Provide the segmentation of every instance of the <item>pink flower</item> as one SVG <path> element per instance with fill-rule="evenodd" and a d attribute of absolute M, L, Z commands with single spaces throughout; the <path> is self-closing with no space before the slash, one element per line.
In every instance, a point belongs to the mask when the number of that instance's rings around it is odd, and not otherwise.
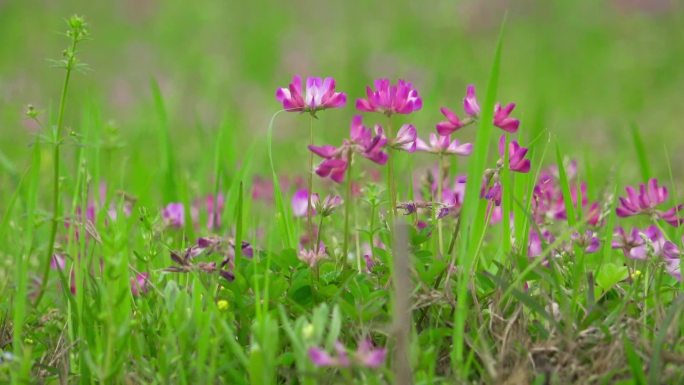
<path fill-rule="evenodd" d="M 555 241 L 555 237 L 547 230 L 543 231 L 541 237 L 537 231 L 532 230 L 529 235 L 528 252 L 528 258 L 537 258 L 543 254 L 543 248 L 544 244 L 548 245 L 553 243 Z"/>
<path fill-rule="evenodd" d="M 494 117 L 494 125 L 509 133 L 516 133 L 519 127 L 520 121 L 514 118 L 510 117 L 511 111 L 515 108 L 515 104 L 513 103 L 508 104 L 506 107 L 502 108 L 501 104 L 497 103 L 495 106 Z"/>
<path fill-rule="evenodd" d="M 354 353 L 353 358 L 353 363 L 359 366 L 369 368 L 377 368 L 383 365 L 386 358 L 387 352 L 385 348 L 375 348 L 369 338 L 359 341 L 357 349 Z M 319 347 L 313 347 L 308 350 L 309 357 L 313 364 L 320 367 L 349 367 L 352 363 L 348 355 L 347 350 L 344 345 L 338 341 L 335 345 L 336 356 L 332 356 Z"/>
<path fill-rule="evenodd" d="M 678 247 L 673 243 L 669 241 L 665 243 L 663 255 L 665 264 L 665 268 L 668 273 L 678 281 L 682 281 L 681 268 L 681 253 Z M 684 244 L 684 236 L 682 240 Z"/>
<path fill-rule="evenodd" d="M 313 347 L 308 350 L 309 357 L 313 364 L 320 367 L 349 367 L 351 363 L 347 354 L 345 347 L 339 341 L 335 343 L 336 356 L 334 357 L 330 355 L 322 349 L 317 347 Z"/>
<path fill-rule="evenodd" d="M 462 175 L 455 178 L 455 183 L 452 188 L 449 186 L 443 186 L 442 197 L 442 208 L 438 214 L 438 218 L 442 218 L 449 214 L 454 214 L 459 213 L 464 201 L 466 185 L 466 176 Z M 436 189 L 436 187 L 433 187 L 433 195 Z"/>
<path fill-rule="evenodd" d="M 385 348 L 375 348 L 372 343 L 370 339 L 363 339 L 359 344 L 356 352 L 354 356 L 359 365 L 370 368 L 377 368 L 381 366 L 384 362 L 386 357 L 387 352 Z"/>
<path fill-rule="evenodd" d="M 451 134 L 456 131 L 465 126 L 465 124 L 458 118 L 457 114 L 445 107 L 441 107 L 440 112 L 448 119 L 445 121 L 441 121 L 436 125 L 436 129 L 439 135 L 446 136 Z"/>
<path fill-rule="evenodd" d="M 59 253 L 55 253 L 51 259 L 50 265 L 50 269 L 63 271 L 66 266 L 66 258 L 64 254 Z"/>
<path fill-rule="evenodd" d="M 304 189 L 300 189 L 295 192 L 292 198 L 291 203 L 294 217 L 302 217 L 306 215 L 308 206 L 309 194 L 308 190 Z M 314 193 L 311 198 L 312 210 L 312 215 L 315 215 L 315 210 L 313 210 L 314 203 L 318 201 L 319 197 L 318 194 Z"/>
<path fill-rule="evenodd" d="M 614 249 L 621 249 L 627 258 L 639 260 L 644 260 L 648 258 L 649 254 L 660 255 L 665 245 L 665 240 L 661 232 L 654 224 L 642 231 L 634 227 L 628 235 L 623 228 L 619 226 L 614 230 L 614 237 L 611 246 Z"/>
<path fill-rule="evenodd" d="M 298 259 L 313 268 L 323 259 L 327 257 L 326 249 L 322 242 L 316 248 L 308 250 L 303 248 L 300 249 L 298 255 Z"/>
<path fill-rule="evenodd" d="M 373 268 L 375 265 L 376 264 L 372 258 L 369 254 L 364 254 L 363 256 L 364 258 L 366 270 L 366 272 L 370 274 L 372 272 Z"/>
<path fill-rule="evenodd" d="M 476 98 L 474 85 L 468 85 L 466 95 L 463 102 L 464 110 L 469 116 L 474 117 L 478 116 L 480 112 L 480 107 Z"/>
<path fill-rule="evenodd" d="M 208 215 L 207 226 L 209 230 L 218 229 L 221 225 L 221 216 L 225 205 L 224 198 L 223 194 L 219 193 L 215 198 L 213 194 L 209 194 L 205 199 L 206 208 Z"/>
<path fill-rule="evenodd" d="M 323 178 L 330 177 L 334 181 L 338 183 L 342 183 L 343 182 L 348 165 L 346 161 L 341 159 L 327 159 L 320 163 L 316 170 L 316 174 Z"/>
<path fill-rule="evenodd" d="M 375 125 L 374 131 L 363 125 L 361 115 L 356 115 L 352 120 L 350 128 L 350 138 L 344 141 L 340 147 L 335 147 L 330 145 L 316 146 L 309 145 L 308 149 L 325 160 L 320 163 L 315 172 L 322 177 L 330 177 L 334 182 L 341 183 L 344 179 L 348 164 L 348 159 L 352 153 L 356 153 L 366 158 L 379 165 L 383 165 L 387 162 L 388 156 L 384 149 L 388 142 L 381 125 Z M 397 143 L 397 146 L 411 148 L 411 128 L 407 127 L 401 133 L 401 143 Z M 412 132 L 415 134 L 415 127 Z"/>
<path fill-rule="evenodd" d="M 529 149 L 520 146 L 517 141 L 514 140 L 509 143 L 509 166 L 510 170 L 516 172 L 525 173 L 529 172 L 530 168 L 530 161 L 524 158 Z M 506 139 L 505 135 L 502 135 L 499 142 L 499 153 L 503 158 L 504 154 L 504 150 Z"/>
<path fill-rule="evenodd" d="M 501 206 L 497 206 L 490 203 L 487 208 L 486 216 L 487 215 L 490 217 L 489 222 L 490 225 L 495 225 L 501 222 L 503 218 L 503 209 Z M 513 223 L 512 219 L 510 223 Z M 511 214 L 511 219 L 512 217 L 512 212 Z"/>
<path fill-rule="evenodd" d="M 449 135 L 445 136 L 437 135 L 434 133 L 429 134 L 429 145 L 419 138 L 416 139 L 416 150 L 419 151 L 441 154 L 451 154 L 465 156 L 470 155 L 473 147 L 471 143 L 465 143 L 461 144 L 456 138 L 452 142 Z"/>
<path fill-rule="evenodd" d="M 621 217 L 627 217 L 642 214 L 646 214 L 663 220 L 673 226 L 679 226 L 684 220 L 679 216 L 679 212 L 684 209 L 684 205 L 678 205 L 669 210 L 664 212 L 656 209 L 657 206 L 667 200 L 668 196 L 668 192 L 666 188 L 658 185 L 658 180 L 654 178 L 649 180 L 648 184 L 640 184 L 638 194 L 635 188 L 628 186 L 626 188 L 627 197 L 619 197 L 619 204 L 616 210 L 616 214 Z"/>
<path fill-rule="evenodd" d="M 343 204 L 343 200 L 340 196 L 334 195 L 327 195 L 325 199 L 321 202 L 318 197 L 316 193 L 316 200 L 313 205 L 316 211 L 320 212 L 322 216 L 326 217 L 330 215 L 334 212 L 336 208 Z"/>
<path fill-rule="evenodd" d="M 465 120 L 461 120 L 456 113 L 446 107 L 442 107 L 440 110 L 447 120 L 439 122 L 436 126 L 437 131 L 439 134 L 444 136 L 449 135 L 463 127 L 475 121 L 475 118 L 480 114 L 480 108 L 475 95 L 474 86 L 469 85 L 467 89 L 466 96 L 463 101 L 464 109 L 468 116 Z"/>
<path fill-rule="evenodd" d="M 273 193 L 274 191 L 272 179 L 259 176 L 254 176 L 253 181 L 251 194 L 253 200 L 261 200 L 267 203 L 273 203 Z M 286 189 L 286 186 L 281 182 L 282 189 Z"/>
<path fill-rule="evenodd" d="M 346 94 L 339 92 L 335 92 L 335 80 L 330 77 L 323 79 L 316 77 L 308 77 L 306 83 L 306 89 L 304 94 L 302 94 L 302 81 L 299 75 L 295 75 L 288 88 L 279 88 L 276 92 L 276 98 L 283 106 L 287 111 L 309 112 L 313 114 L 320 110 L 331 108 L 336 108 L 343 107 L 346 103 Z"/>
<path fill-rule="evenodd" d="M 146 293 L 149 289 L 149 273 L 137 273 L 134 277 L 130 279 L 131 291 L 132 295 L 137 297 L 138 296 Z"/>
<path fill-rule="evenodd" d="M 546 220 L 567 220 L 566 208 L 558 178 L 558 167 L 554 165 L 542 171 L 538 180 L 534 188 L 532 207 L 535 221 L 539 224 L 544 224 Z M 598 202 L 589 203 L 587 196 L 587 186 L 584 182 L 579 185 L 579 189 L 574 182 L 571 187 L 571 197 L 574 207 L 583 211 L 582 217 L 590 226 L 598 226 L 601 220 L 601 207 Z M 576 175 L 576 162 L 572 161 L 566 169 L 568 180 Z"/>
<path fill-rule="evenodd" d="M 422 108 L 422 101 L 416 89 L 414 89 L 411 83 L 399 79 L 396 85 L 391 85 L 389 79 L 379 79 L 374 82 L 375 90 L 367 87 L 367 99 L 358 99 L 356 103 L 356 108 L 361 111 L 372 112 L 379 112 L 389 116 L 396 113 L 403 114 L 409 114 Z"/>
<path fill-rule="evenodd" d="M 388 156 L 384 151 L 384 148 L 387 143 L 387 139 L 385 135 L 382 126 L 378 125 L 374 125 L 374 135 L 370 129 L 362 124 L 362 118 L 359 114 L 353 117 L 350 129 L 350 141 L 343 145 L 347 151 L 353 151 L 370 160 L 379 165 L 383 165 L 387 162 Z"/>
<path fill-rule="evenodd" d="M 399 130 L 396 137 L 392 142 L 392 147 L 399 149 L 412 153 L 416 151 L 417 143 L 417 134 L 416 129 L 413 125 L 409 124 L 403 124 Z"/>
<path fill-rule="evenodd" d="M 590 254 L 596 252 L 600 247 L 600 242 L 595 232 L 588 230 L 583 234 L 577 233 L 573 233 L 571 237 L 574 243 L 584 249 L 585 252 Z"/>
<path fill-rule="evenodd" d="M 486 199 L 491 201 L 495 206 L 499 206 L 501 205 L 502 197 L 502 186 L 499 182 L 495 182 L 486 192 L 483 197 Z"/>
<path fill-rule="evenodd" d="M 184 205 L 181 203 L 169 203 L 162 211 L 162 216 L 164 223 L 168 226 L 176 228 L 182 228 L 185 223 L 185 218 Z"/>

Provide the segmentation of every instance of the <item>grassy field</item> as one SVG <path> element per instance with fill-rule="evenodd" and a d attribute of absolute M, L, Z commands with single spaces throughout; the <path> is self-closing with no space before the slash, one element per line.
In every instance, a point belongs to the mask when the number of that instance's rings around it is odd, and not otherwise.
<path fill-rule="evenodd" d="M 0 383 L 99 384 L 334 384 L 341 383 L 672 384 L 684 382 L 684 332 L 681 270 L 684 176 L 680 111 L 684 84 L 684 8 L 673 1 L 359 1 L 117 1 L 0 1 L 0 129 Z M 335 84 L 314 84 L 313 77 L 334 78 Z"/>

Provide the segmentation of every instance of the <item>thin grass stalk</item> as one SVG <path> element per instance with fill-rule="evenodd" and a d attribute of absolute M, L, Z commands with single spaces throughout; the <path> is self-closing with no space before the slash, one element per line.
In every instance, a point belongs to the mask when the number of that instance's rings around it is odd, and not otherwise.
<path fill-rule="evenodd" d="M 60 171 L 60 165 L 61 159 L 60 154 L 61 138 L 64 125 L 64 115 L 66 104 L 67 94 L 72 72 L 76 62 L 75 51 L 78 41 L 77 36 L 72 36 L 72 40 L 68 58 L 65 65 L 66 72 L 62 88 L 58 111 L 57 125 L 53 133 L 54 146 L 53 153 L 53 174 L 52 183 L 53 187 L 52 194 L 52 217 L 49 241 L 39 289 L 37 296 L 34 302 L 34 307 L 38 307 L 43 297 L 46 285 L 49 278 L 50 268 L 50 264 L 54 250 L 57 231 L 59 224 L 59 213 L 60 191 L 59 187 Z"/>

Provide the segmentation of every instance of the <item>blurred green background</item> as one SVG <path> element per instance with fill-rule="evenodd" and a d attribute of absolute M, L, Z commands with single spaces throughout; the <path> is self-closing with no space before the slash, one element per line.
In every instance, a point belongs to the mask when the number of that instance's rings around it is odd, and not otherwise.
<path fill-rule="evenodd" d="M 64 71 L 52 68 L 47 59 L 58 59 L 66 44 L 64 19 L 74 13 L 86 16 L 93 39 L 81 45 L 81 58 L 92 70 L 74 77 L 66 125 L 78 132 L 83 111 L 97 110 L 103 126 L 120 136 L 131 156 L 154 162 L 158 135 L 149 127 L 157 123 L 150 90 L 150 80 L 156 78 L 165 96 L 177 162 L 191 173 L 200 164 L 210 163 L 217 129 L 223 123 L 232 133 L 238 161 L 254 138 L 261 150 L 270 116 L 280 108 L 274 98 L 275 88 L 288 84 L 293 74 L 336 77 L 338 90 L 346 92 L 351 100 L 346 109 L 326 112 L 317 124 L 317 141 L 338 143 L 347 132 L 355 98 L 363 96 L 365 86 L 378 77 L 411 79 L 424 97 L 424 110 L 403 119 L 415 123 L 421 136 L 427 136 L 441 118 L 438 108 L 444 104 L 458 110 L 467 84 L 475 83 L 482 98 L 500 24 L 508 12 L 499 95 L 501 102 L 516 101 L 523 139 L 532 124 L 542 125 L 562 143 L 563 150 L 601 171 L 621 163 L 624 179 L 639 178 L 629 128 L 631 121 L 640 126 L 656 176 L 667 178 L 665 147 L 669 151 L 675 176 L 684 175 L 678 166 L 684 160 L 682 115 L 684 80 L 684 7 L 669 0 L 476 1 L 316 1 L 312 0 L 198 1 L 161 0 L 74 1 L 0 0 L 0 128 L 0 150 L 5 170 L 23 170 L 30 160 L 29 146 L 37 128 L 23 116 L 28 102 L 43 110 L 55 109 Z M 305 164 L 306 121 L 289 113 L 276 121 L 276 157 Z M 470 127 L 458 135 L 471 140 L 475 130 Z M 256 160 L 266 160 L 261 151 Z"/>

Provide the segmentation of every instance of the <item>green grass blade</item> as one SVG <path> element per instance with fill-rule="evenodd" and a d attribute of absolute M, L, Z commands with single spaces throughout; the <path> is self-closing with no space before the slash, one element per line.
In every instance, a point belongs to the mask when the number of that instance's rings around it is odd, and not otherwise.
<path fill-rule="evenodd" d="M 563 196 L 564 203 L 566 211 L 567 221 L 571 227 L 575 227 L 577 219 L 575 212 L 575 208 L 572 199 L 571 191 L 560 148 L 560 144 L 556 143 L 556 159 L 558 167 L 559 176 L 559 180 Z M 578 195 L 578 197 L 578 203 L 580 200 Z"/>
<path fill-rule="evenodd" d="M 280 232 L 281 240 L 285 247 L 294 248 L 296 244 L 293 233 L 293 227 L 289 213 L 288 206 L 285 205 L 282 192 L 280 186 L 278 176 L 275 169 L 272 147 L 272 132 L 275 119 L 278 114 L 286 110 L 281 110 L 273 115 L 268 126 L 267 139 L 267 146 L 270 165 L 272 173 L 273 186 L 276 209 L 276 220 Z"/>
<path fill-rule="evenodd" d="M 675 320 L 681 320 L 683 309 L 684 311 L 684 297 L 680 297 L 675 301 L 674 301 L 668 310 L 661 324 L 657 329 L 658 331 L 654 340 L 648 374 L 648 384 L 656 384 L 661 382 L 659 380 L 662 373 L 662 353 L 669 330 Z"/>
<path fill-rule="evenodd" d="M 626 336 L 623 339 L 623 344 L 626 357 L 628 363 L 636 384 L 639 385 L 643 385 L 647 384 L 646 377 L 644 370 L 644 366 L 641 359 L 635 351 L 633 346 Z"/>
<path fill-rule="evenodd" d="M 650 165 L 648 161 L 646 152 L 644 144 L 640 134 L 640 129 L 636 123 L 631 123 L 630 127 L 632 138 L 634 144 L 637 157 L 639 164 L 640 171 L 644 182 L 648 181 L 651 175 Z"/>
<path fill-rule="evenodd" d="M 473 253 L 478 246 L 476 240 L 485 227 L 484 218 L 477 218 L 478 207 L 485 204 L 480 198 L 479 191 L 485 168 L 491 139 L 493 112 L 498 85 L 503 35 L 505 24 L 505 18 L 501 26 L 488 83 L 485 101 L 482 107 L 482 114 L 478 126 L 478 133 L 473 152 L 470 157 L 468 168 L 466 191 L 461 220 L 465 224 L 473 224 L 461 229 L 462 233 L 460 248 L 460 256 L 457 260 L 460 269 L 457 292 L 457 308 L 454 314 L 453 340 L 452 355 L 451 359 L 454 370 L 460 374 L 461 378 L 466 378 L 468 373 L 463 373 L 465 338 L 465 324 L 468 314 L 467 304 L 469 295 L 467 290 L 471 270 L 475 257 Z"/>
<path fill-rule="evenodd" d="M 155 110 L 158 120 L 157 128 L 161 162 L 164 179 L 164 198 L 166 202 L 176 201 L 177 197 L 177 186 L 175 174 L 176 169 L 174 151 L 172 144 L 171 135 L 169 127 L 167 114 L 162 93 L 156 80 L 152 79 L 150 85 L 154 103 Z"/>

